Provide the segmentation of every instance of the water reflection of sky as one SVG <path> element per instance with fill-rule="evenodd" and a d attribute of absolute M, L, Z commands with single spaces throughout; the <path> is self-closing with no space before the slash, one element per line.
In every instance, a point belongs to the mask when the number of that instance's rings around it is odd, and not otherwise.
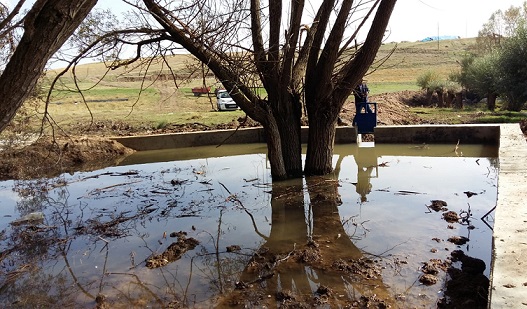
<path fill-rule="evenodd" d="M 494 207 L 496 199 L 497 170 L 487 159 L 459 157 L 445 158 L 384 156 L 379 158 L 379 163 L 385 162 L 387 166 L 378 168 L 378 176 L 371 179 L 372 189 L 367 202 L 360 204 L 353 184 L 344 182 L 340 192 L 343 197 L 344 203 L 340 210 L 341 216 L 354 216 L 359 208 L 360 218 L 369 219 L 368 225 L 371 230 L 367 236 L 366 247 L 372 253 L 381 253 L 392 245 L 407 241 L 413 248 L 428 251 L 433 247 L 443 249 L 452 245 L 429 242 L 433 236 L 445 240 L 454 235 L 469 236 L 471 240 L 466 247 L 470 250 L 470 254 L 478 255 L 490 265 L 491 230 L 479 219 Z M 471 210 L 473 215 L 471 223 L 477 228 L 468 231 L 467 226 L 457 224 L 453 230 L 447 229 L 447 222 L 441 219 L 441 212 L 422 215 L 429 211 L 425 206 L 431 204 L 430 200 L 445 200 L 449 209 L 458 212 Z M 342 164 L 342 169 L 350 172 L 358 169 L 351 158 L 346 158 Z M 468 198 L 464 191 L 470 191 L 479 194 Z M 355 181 L 352 175 L 350 181 Z"/>
<path fill-rule="evenodd" d="M 258 153 L 201 159 L 177 160 L 177 153 L 167 153 L 171 159 L 162 162 L 127 165 L 93 172 L 62 176 L 67 183 L 66 187 L 48 185 L 47 195 L 19 196 L 17 192 L 28 192 L 32 182 L 18 182 L 16 191 L 12 181 L 0 183 L 0 230 L 10 231 L 10 222 L 32 211 L 44 211 L 46 226 L 55 226 L 58 237 L 66 240 L 67 246 L 64 257 L 50 255 L 42 263 L 41 273 L 65 276 L 65 283 L 74 281 L 94 296 L 101 287 L 99 280 L 115 290 L 123 291 L 131 288 L 129 277 L 132 273 L 160 294 L 180 293 L 191 290 L 198 304 L 217 293 L 217 266 L 226 264 L 227 256 L 213 254 L 225 250 L 226 246 L 239 245 L 244 253 L 229 261 L 228 279 L 233 280 L 245 268 L 248 257 L 264 243 L 269 235 L 272 221 L 269 167 L 264 154 Z M 395 257 L 407 260 L 409 265 L 401 272 L 404 276 L 386 271 L 382 279 L 395 293 L 415 284 L 420 263 L 431 258 L 445 258 L 457 247 L 487 263 L 487 276 L 490 268 L 491 230 L 479 219 L 495 205 L 496 197 L 497 170 L 494 157 L 471 156 L 482 153 L 482 146 L 463 146 L 464 157 L 452 153 L 452 146 L 431 146 L 423 150 L 409 146 L 377 145 L 375 153 L 369 152 L 366 158 L 360 158 L 356 148 L 349 146 L 337 146 L 334 159 L 338 172 L 342 202 L 338 209 L 345 228 L 355 245 L 365 252 L 391 259 Z M 160 269 L 151 270 L 144 267 L 144 260 L 153 252 L 161 253 L 174 239 L 162 234 L 183 231 L 200 241 L 199 247 L 185 254 L 183 258 Z M 430 212 L 426 207 L 434 198 L 446 201 L 451 211 L 471 210 L 473 230 L 469 230 L 466 225 L 454 224 L 454 229 L 447 229 L 448 223 L 441 218 L 441 212 Z M 96 220 L 106 222 L 123 217 L 135 217 L 118 224 L 120 235 L 76 234 L 77 228 Z M 358 164 L 370 168 L 373 161 L 376 166 L 367 180 L 372 186 L 362 202 L 357 190 Z M 469 237 L 471 241 L 459 248 L 445 240 L 454 235 Z M 82 292 L 76 301 L 89 307 L 90 297 Z M 420 288 L 419 293 L 436 293 L 435 289 Z M 468 198 L 463 191 L 471 191 L 479 194 Z M 4 240 L 0 248 L 4 250 L 10 246 Z M 2 295 L 2 304 L 11 296 Z M 443 242 L 437 243 L 431 238 L 439 238 Z M 113 274 L 100 279 L 103 273 Z M 160 290 L 152 287 L 169 286 Z M 309 203 L 309 197 L 305 196 L 303 200 Z M 310 214 L 306 207 L 306 218 Z M 434 247 L 438 253 L 430 252 Z"/>

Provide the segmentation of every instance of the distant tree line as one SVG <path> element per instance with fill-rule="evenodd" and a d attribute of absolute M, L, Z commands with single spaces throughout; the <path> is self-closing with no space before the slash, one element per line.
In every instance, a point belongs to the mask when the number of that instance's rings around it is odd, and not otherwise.
<path fill-rule="evenodd" d="M 479 32 L 476 41 L 476 45 L 473 51 L 467 53 L 459 60 L 460 70 L 451 74 L 446 81 L 441 79 L 437 73 L 429 71 L 417 77 L 417 85 L 426 91 L 428 105 L 432 104 L 433 95 L 437 93 L 438 107 L 446 107 L 463 108 L 463 102 L 470 98 L 475 99 L 486 98 L 488 110 L 495 110 L 497 97 L 501 99 L 502 104 L 501 108 L 510 111 L 520 111 L 527 101 L 527 48 L 527 2 L 517 7 L 512 6 L 505 11 L 499 10 L 492 15 Z"/>
<path fill-rule="evenodd" d="M 465 89 L 487 98 L 487 108 L 493 111 L 496 107 L 496 98 L 500 97 L 503 102 L 502 108 L 511 111 L 518 111 L 523 108 L 527 100 L 527 44 L 527 1 L 517 7 L 512 6 L 504 11 L 499 10 L 492 15 L 479 32 L 477 40 L 477 47 L 475 51 L 467 54 L 460 60 L 460 71 L 451 75 L 450 79 L 457 82 Z"/>

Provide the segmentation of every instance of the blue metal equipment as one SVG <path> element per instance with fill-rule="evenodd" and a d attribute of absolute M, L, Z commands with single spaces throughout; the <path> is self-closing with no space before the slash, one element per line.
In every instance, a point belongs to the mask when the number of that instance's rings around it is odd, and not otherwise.
<path fill-rule="evenodd" d="M 356 129 L 357 134 L 373 134 L 376 126 L 377 120 L 377 103 L 373 102 L 369 102 L 365 103 L 360 103 L 360 107 L 354 118 L 353 122 Z M 368 112 L 368 106 L 370 108 L 371 112 Z M 371 109 L 372 105 L 374 109 Z"/>

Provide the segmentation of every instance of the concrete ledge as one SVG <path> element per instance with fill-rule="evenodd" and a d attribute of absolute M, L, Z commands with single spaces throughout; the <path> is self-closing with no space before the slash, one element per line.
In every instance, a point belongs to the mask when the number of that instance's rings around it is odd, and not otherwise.
<path fill-rule="evenodd" d="M 227 144 L 261 143 L 265 142 L 264 134 L 262 128 L 245 128 L 237 130 L 216 130 L 196 132 L 190 132 L 154 135 L 142 136 L 118 137 L 112 139 L 127 147 L 139 151 L 154 150 L 191 147 L 212 145 Z"/>
<path fill-rule="evenodd" d="M 527 205 L 525 199 L 527 195 L 527 142 L 518 124 L 513 125 L 501 125 L 501 133 L 499 153 L 499 163 L 498 196 L 495 214 L 495 220 L 493 232 L 493 252 L 489 308 L 527 308 Z"/>
<path fill-rule="evenodd" d="M 417 125 L 413 126 L 380 126 L 375 128 L 375 142 L 380 143 L 451 143 L 476 144 L 498 144 L 500 136 L 500 125 Z M 113 139 L 129 148 L 140 151 L 179 148 L 225 144 L 265 143 L 265 135 L 262 128 L 242 128 L 238 130 L 222 130 L 168 134 L 144 136 L 118 137 Z M 337 127 L 335 143 L 354 143 L 356 139 L 355 127 L 347 126 Z M 306 144 L 309 127 L 302 127 L 302 142 Z"/>
<path fill-rule="evenodd" d="M 381 143 L 457 143 L 458 140 L 461 144 L 499 144 L 500 134 L 500 125 L 496 124 L 490 125 L 434 125 L 390 126 L 380 126 L 375 128 L 375 143 Z"/>

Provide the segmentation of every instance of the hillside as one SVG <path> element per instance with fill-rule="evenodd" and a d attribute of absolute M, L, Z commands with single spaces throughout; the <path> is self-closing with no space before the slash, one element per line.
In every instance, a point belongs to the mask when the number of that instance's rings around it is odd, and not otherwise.
<path fill-rule="evenodd" d="M 115 126 L 133 128 L 137 131 L 191 123 L 197 123 L 207 126 L 213 126 L 230 122 L 244 115 L 239 111 L 217 113 L 214 96 L 194 97 L 191 92 L 192 87 L 201 86 L 203 82 L 199 71 L 191 71 L 196 62 L 190 55 L 178 55 L 167 58 L 166 63 L 157 58 L 150 63 L 148 71 L 132 66 L 125 69 L 107 70 L 104 63 L 95 63 L 80 65 L 76 70 L 77 81 L 83 91 L 83 97 L 76 93 L 71 74 L 66 74 L 61 80 L 60 85 L 53 93 L 48 111 L 56 122 L 66 131 L 83 129 L 92 131 L 98 127 Z M 366 77 L 372 95 L 406 91 L 419 91 L 416 81 L 418 76 L 428 71 L 434 71 L 446 80 L 449 74 L 457 68 L 457 62 L 476 39 L 458 39 L 435 42 L 415 42 L 391 43 L 382 45 L 378 54 L 376 63 Z M 214 88 L 219 84 L 210 74 L 206 79 L 206 83 Z M 48 71 L 46 85 L 60 70 Z M 175 82 L 168 73 L 168 66 L 178 78 Z M 395 52 L 387 59 L 383 59 L 396 47 Z"/>
<path fill-rule="evenodd" d="M 414 42 L 388 43 L 381 46 L 376 58 L 376 62 L 372 67 L 372 71 L 365 77 L 372 86 L 378 85 L 379 92 L 385 90 L 382 84 L 410 85 L 412 89 L 397 89 L 401 90 L 416 90 L 415 82 L 418 75 L 430 70 L 435 71 L 442 77 L 446 79 L 450 73 L 458 68 L 457 62 L 475 43 L 475 38 L 421 42 Z M 179 77 L 177 82 L 183 90 L 196 86 L 201 86 L 202 82 L 200 72 L 196 72 L 191 67 L 197 63 L 192 55 L 182 54 L 168 57 L 166 62 L 157 59 L 149 64 L 148 72 L 137 67 L 131 66 L 108 71 L 104 63 L 95 63 L 79 65 L 76 70 L 81 82 L 86 83 L 98 81 L 101 77 L 105 77 L 100 87 L 115 87 L 134 88 L 140 86 L 134 82 L 138 82 L 145 76 L 150 80 L 161 75 L 161 79 L 166 79 L 170 72 L 169 68 Z M 72 76 L 67 74 L 62 80 L 67 84 L 72 81 Z M 53 77 L 60 69 L 49 71 L 48 77 Z M 212 84 L 216 83 L 210 74 L 207 79 Z M 395 47 L 395 50 L 388 59 L 384 60 Z"/>
<path fill-rule="evenodd" d="M 413 85 L 414 88 L 405 90 L 417 90 L 415 83 L 418 76 L 428 71 L 433 71 L 438 73 L 443 79 L 447 79 L 448 75 L 459 68 L 457 61 L 468 51 L 472 49 L 475 42 L 475 38 L 463 39 L 423 42 L 407 42 L 383 44 L 380 49 L 375 60 L 378 62 L 387 57 L 392 49 L 396 48 L 394 52 L 382 66 L 366 77 L 373 88 L 377 84 L 381 85 L 386 83 L 397 84 L 406 84 Z"/>

